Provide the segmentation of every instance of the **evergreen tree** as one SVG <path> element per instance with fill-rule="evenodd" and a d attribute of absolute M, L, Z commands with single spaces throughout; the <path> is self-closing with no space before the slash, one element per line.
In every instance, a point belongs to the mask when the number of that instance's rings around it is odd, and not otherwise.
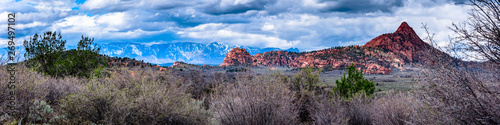
<path fill-rule="evenodd" d="M 89 78 L 93 74 L 99 75 L 103 67 L 106 63 L 104 57 L 99 54 L 100 48 L 95 44 L 93 38 L 84 37 L 79 41 L 77 49 L 65 51 L 65 45 L 66 41 L 62 39 L 61 33 L 56 34 L 56 32 L 52 32 L 48 31 L 43 36 L 36 34 L 28 40 L 30 41 L 25 40 L 23 45 L 25 46 L 26 50 L 25 56 L 26 60 L 28 66 L 38 71 L 50 76 L 60 78 L 58 77 L 73 76 Z"/>
<path fill-rule="evenodd" d="M 25 48 L 26 51 L 24 56 L 27 61 L 27 65 L 31 67 L 36 67 L 36 70 L 42 72 L 49 74 L 55 73 L 57 69 L 54 68 L 55 62 L 57 61 L 58 55 L 64 51 L 65 50 L 65 46 L 66 40 L 62 40 L 62 37 L 60 33 L 58 34 L 55 32 L 48 31 L 41 35 L 36 34 L 32 37 L 30 37 L 29 41 L 25 40 L 24 40 L 23 44 Z"/>
<path fill-rule="evenodd" d="M 360 71 L 356 69 L 353 63 L 352 65 L 348 67 L 348 71 L 347 78 L 345 73 L 342 77 L 340 81 L 336 79 L 336 86 L 334 89 L 335 92 L 341 96 L 347 98 L 353 97 L 356 94 L 360 92 L 364 92 L 368 95 L 370 95 L 374 93 L 375 87 L 372 81 L 369 81 L 363 77 L 362 72 L 362 70 Z"/>

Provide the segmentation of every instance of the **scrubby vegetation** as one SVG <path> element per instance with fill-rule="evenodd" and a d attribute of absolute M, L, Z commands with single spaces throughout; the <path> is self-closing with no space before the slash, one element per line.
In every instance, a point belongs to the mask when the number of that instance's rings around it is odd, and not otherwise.
<path fill-rule="evenodd" d="M 19 63 L 16 68 L 16 114 L 7 116 L 6 101 L 0 102 L 1 124 L 17 124 L 18 122 L 36 124 L 197 124 L 353 124 L 498 124 L 499 120 L 500 88 L 498 75 L 499 71 L 497 65 L 486 65 L 491 67 L 472 70 L 439 60 L 439 66 L 423 70 L 413 90 L 404 92 L 386 91 L 375 93 L 374 83 L 364 78 L 363 74 L 353 64 L 347 68 L 346 73 L 333 85 L 319 79 L 322 68 L 302 68 L 292 76 L 277 72 L 272 75 L 252 75 L 247 68 L 232 68 L 223 73 L 216 73 L 193 70 L 180 71 L 173 67 L 163 71 L 153 68 L 145 68 L 140 65 L 121 65 L 123 62 L 115 60 L 119 65 L 104 67 L 95 66 L 98 62 L 82 60 L 88 58 L 99 60 L 98 47 L 89 47 L 93 40 L 82 36 L 78 50 L 58 51 L 30 56 L 31 60 Z M 9 78 L 5 64 L 5 59 L 0 60 L 0 80 L 5 81 Z M 10 90 L 1 88 L 0 99 L 7 100 Z M 46 70 L 55 67 L 62 68 L 56 71 Z M 1 82 L 0 86 L 7 86 L 6 82 Z M 46 68 L 39 68 L 44 64 Z M 39 62 L 51 62 L 52 64 Z"/>
<path fill-rule="evenodd" d="M 0 117 L 0 123 L 5 124 L 14 124 L 18 122 L 40 124 L 44 123 L 55 124 L 203 124 L 468 124 L 493 124 L 497 122 L 498 104 L 498 76 L 492 75 L 487 77 L 482 74 L 481 79 L 474 79 L 466 84 L 454 77 L 469 79 L 473 77 L 464 72 L 425 72 L 418 87 L 411 91 L 401 92 L 385 91 L 368 96 L 366 92 L 351 95 L 348 100 L 335 91 L 336 86 L 321 82 L 318 78 L 320 71 L 312 69 L 304 69 L 294 76 L 288 76 L 280 73 L 256 76 L 244 72 L 234 76 L 224 73 L 207 73 L 199 71 L 187 71 L 190 75 L 176 75 L 174 68 L 164 71 L 148 68 L 139 68 L 120 67 L 106 68 L 102 71 L 110 76 L 106 77 L 89 78 L 70 76 L 62 78 L 51 77 L 30 69 L 22 65 L 18 65 L 16 94 L 18 114 L 12 116 L 4 115 Z M 0 73 L 0 80 L 5 81 L 8 77 L 5 66 L 1 66 Z M 5 100 L 9 94 L 7 89 L 0 89 L 1 99 Z M 450 77 L 428 74 L 430 73 L 450 73 Z M 476 89 L 479 81 L 488 90 Z M 474 91 L 469 91 L 461 85 L 470 85 Z M 0 113 L 5 114 L 6 107 L 1 107 Z M 447 78 L 446 82 L 435 78 Z M 2 82 L 0 86 L 6 86 L 6 82 Z"/>

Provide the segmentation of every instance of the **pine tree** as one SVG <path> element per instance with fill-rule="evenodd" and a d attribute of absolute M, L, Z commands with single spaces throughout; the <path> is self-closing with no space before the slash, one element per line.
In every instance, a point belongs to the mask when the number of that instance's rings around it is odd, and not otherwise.
<path fill-rule="evenodd" d="M 353 63 L 352 65 L 348 67 L 348 71 L 347 78 L 345 72 L 344 74 L 341 78 L 341 80 L 336 80 L 336 86 L 334 89 L 335 92 L 341 96 L 347 98 L 353 97 L 356 94 L 360 92 L 364 92 L 368 95 L 370 95 L 374 93 L 375 87 L 372 81 L 369 81 L 363 77 L 362 72 L 362 70 L 360 71 L 356 69 Z"/>

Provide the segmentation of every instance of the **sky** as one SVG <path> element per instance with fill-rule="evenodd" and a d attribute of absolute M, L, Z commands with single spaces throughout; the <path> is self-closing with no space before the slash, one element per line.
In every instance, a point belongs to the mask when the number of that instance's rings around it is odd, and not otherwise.
<path fill-rule="evenodd" d="M 296 48 L 305 51 L 322 49 L 337 46 L 362 45 L 381 34 L 394 32 L 403 21 L 407 22 L 417 33 L 423 39 L 426 35 L 421 23 L 427 24 L 430 32 L 435 34 L 434 38 L 439 46 L 444 46 L 455 34 L 447 28 L 454 23 L 459 23 L 467 20 L 470 6 L 463 4 L 462 0 L 179 0 L 23 0 L 0 0 L 0 30 L 0 44 L 0 48 L 6 47 L 7 41 L 7 15 L 12 12 L 16 14 L 16 45 L 22 45 L 22 41 L 37 33 L 40 34 L 46 31 L 56 31 L 62 33 L 62 37 L 67 40 L 67 45 L 75 45 L 80 40 L 82 35 L 94 38 L 96 43 L 127 42 L 132 42 L 148 44 L 157 44 L 173 42 L 189 42 L 204 43 L 219 42 L 256 47 L 275 47 L 283 49 Z"/>

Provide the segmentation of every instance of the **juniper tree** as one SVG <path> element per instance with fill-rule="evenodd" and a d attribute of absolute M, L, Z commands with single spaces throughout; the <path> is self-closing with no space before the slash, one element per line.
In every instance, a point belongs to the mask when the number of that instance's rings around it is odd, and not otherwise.
<path fill-rule="evenodd" d="M 341 80 L 336 80 L 336 86 L 334 90 L 337 94 L 343 97 L 349 98 L 360 92 L 364 92 L 368 95 L 370 95 L 374 93 L 375 87 L 372 81 L 369 81 L 363 77 L 362 70 L 359 70 L 355 69 L 355 67 L 353 63 L 352 65 L 348 67 L 348 72 L 347 77 L 345 73 L 344 74 L 341 78 Z"/>

